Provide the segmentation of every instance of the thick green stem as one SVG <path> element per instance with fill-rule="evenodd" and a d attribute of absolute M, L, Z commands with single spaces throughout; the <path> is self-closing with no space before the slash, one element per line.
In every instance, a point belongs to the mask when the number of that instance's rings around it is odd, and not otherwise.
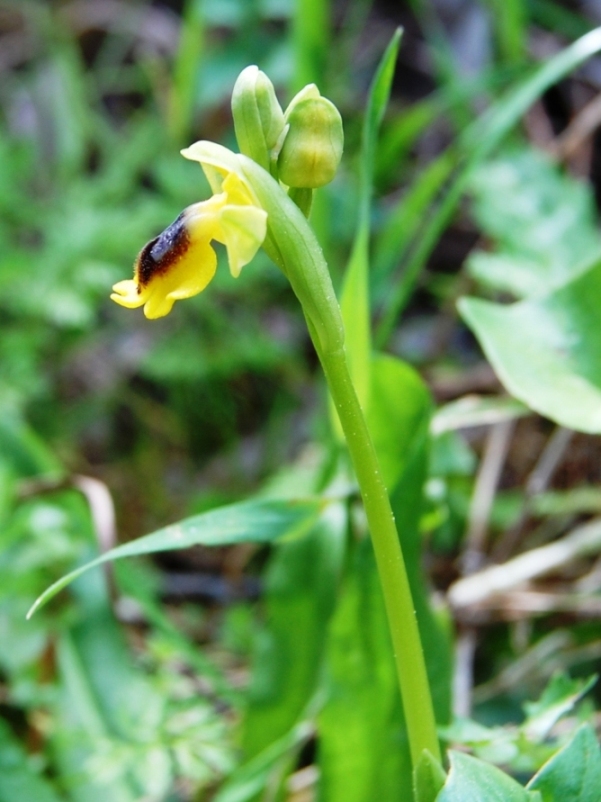
<path fill-rule="evenodd" d="M 389 623 L 397 672 L 407 727 L 413 766 L 417 764 L 425 748 L 440 761 L 440 752 L 429 686 L 419 631 L 403 556 L 388 495 L 382 479 L 377 456 L 350 376 L 345 351 L 319 355 L 332 397 L 338 413 L 356 473 L 370 530 Z"/>

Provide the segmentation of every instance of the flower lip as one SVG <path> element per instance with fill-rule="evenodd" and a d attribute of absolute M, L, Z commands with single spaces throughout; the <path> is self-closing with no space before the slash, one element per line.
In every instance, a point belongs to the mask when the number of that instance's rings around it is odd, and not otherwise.
<path fill-rule="evenodd" d="M 142 249 L 136 261 L 135 272 L 138 282 L 138 292 L 149 283 L 152 278 L 158 274 L 164 274 L 172 264 L 182 257 L 189 247 L 190 239 L 185 223 L 185 212 L 182 212 L 160 235 L 152 240 Z"/>

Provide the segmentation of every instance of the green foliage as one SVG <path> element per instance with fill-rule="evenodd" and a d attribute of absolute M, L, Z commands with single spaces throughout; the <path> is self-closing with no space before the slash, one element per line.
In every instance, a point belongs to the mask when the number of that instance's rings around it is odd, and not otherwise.
<path fill-rule="evenodd" d="M 475 251 L 467 264 L 471 273 L 485 287 L 526 299 L 509 307 L 470 298 L 461 299 L 459 308 L 464 318 L 476 334 L 488 358 L 509 392 L 538 412 L 568 427 L 589 432 L 600 432 L 599 406 L 601 377 L 595 369 L 599 361 L 596 332 L 601 321 L 595 300 L 599 292 L 599 250 L 601 245 L 594 221 L 592 193 L 585 185 L 559 173 L 555 167 L 534 152 L 525 150 L 516 152 L 494 162 L 474 176 L 475 212 L 480 224 L 497 246 L 493 253 Z"/>
<path fill-rule="evenodd" d="M 330 629 L 325 678 L 326 702 L 318 717 L 319 734 L 320 798 L 324 800 L 358 802 L 373 794 L 384 799 L 393 798 L 397 794 L 400 799 L 411 797 L 411 764 L 399 696 L 387 622 L 370 544 L 362 543 L 353 556 L 351 569 L 346 577 L 340 601 Z"/>
<path fill-rule="evenodd" d="M 601 750 L 592 728 L 585 724 L 578 729 L 563 748 L 556 752 L 524 788 L 494 766 L 459 752 L 450 752 L 451 769 L 445 786 L 436 798 L 437 802 L 472 802 L 478 802 L 483 799 L 501 802 L 556 802 L 594 802 L 598 797 L 601 778 Z"/>
<path fill-rule="evenodd" d="M 359 218 L 350 258 L 345 274 L 341 298 L 341 309 L 347 333 L 346 340 L 352 378 L 360 400 L 365 406 L 368 402 L 370 385 L 370 357 L 371 347 L 369 277 L 369 245 L 370 213 L 378 134 L 388 102 L 401 36 L 400 28 L 395 34 L 383 56 L 371 85 L 362 133 L 359 197 L 358 206 Z"/>
<path fill-rule="evenodd" d="M 34 799 L 40 802 L 60 802 L 60 798 L 53 789 L 51 784 L 40 775 L 40 770 L 28 757 L 26 752 L 18 740 L 11 732 L 9 727 L 4 721 L 0 721 L 0 798 L 12 802 L 21 799 Z"/>
<path fill-rule="evenodd" d="M 246 542 L 269 542 L 284 537 L 293 537 L 311 524 L 321 506 L 319 501 L 252 501 L 228 506 L 187 519 L 129 543 L 121 545 L 73 571 L 51 586 L 36 602 L 29 615 L 48 601 L 67 585 L 91 568 L 116 559 L 155 553 L 168 550 L 189 548 L 194 545 L 220 546 Z"/>
<path fill-rule="evenodd" d="M 530 792 L 521 787 L 517 782 L 494 766 L 459 752 L 451 752 L 449 757 L 451 765 L 449 776 L 447 782 L 437 798 L 437 802 L 480 802 L 485 799 L 491 802 L 540 802 L 540 795 L 536 792 Z"/>
<path fill-rule="evenodd" d="M 576 732 L 568 744 L 550 759 L 528 784 L 528 788 L 539 791 L 543 802 L 594 802 L 598 795 L 598 790 L 601 786 L 601 752 L 595 733 L 589 725 L 584 724 Z"/>
<path fill-rule="evenodd" d="M 601 264 L 596 262 L 588 269 L 550 294 L 506 306 L 472 298 L 463 298 L 459 307 L 464 318 L 476 333 L 488 358 L 509 391 L 519 399 L 540 413 L 572 429 L 596 433 L 601 431 L 600 403 L 601 399 L 601 358 L 600 343 L 596 335 L 601 323 L 601 311 L 597 302 L 601 288 Z"/>
<path fill-rule="evenodd" d="M 500 292 L 507 292 L 519 299 L 544 295 L 568 282 L 586 269 L 599 254 L 601 244 L 595 220 L 594 200 L 590 187 L 565 174 L 535 150 L 519 149 L 493 160 L 477 171 L 472 178 L 470 188 L 473 195 L 473 213 L 480 229 L 494 244 L 494 250 L 475 250 L 470 254 L 467 264 L 468 271 L 483 287 Z"/>
<path fill-rule="evenodd" d="M 337 505 L 327 510 L 311 532 L 302 538 L 280 546 L 272 556 L 265 575 L 264 624 L 257 633 L 251 685 L 249 689 L 242 743 L 245 757 L 252 759 L 293 728 L 299 720 L 309 715 L 319 678 L 328 624 L 335 605 L 343 558 L 346 517 L 344 509 Z"/>
<path fill-rule="evenodd" d="M 595 677 L 588 680 L 570 680 L 565 674 L 555 674 L 538 701 L 524 704 L 525 720 L 519 726 L 501 727 L 487 727 L 470 720 L 455 720 L 451 726 L 443 729 L 442 735 L 449 743 L 467 745 L 480 759 L 505 767 L 509 767 L 516 772 L 533 772 L 545 763 L 559 748 L 563 748 L 566 739 L 550 737 L 557 721 L 570 712 L 595 683 Z"/>

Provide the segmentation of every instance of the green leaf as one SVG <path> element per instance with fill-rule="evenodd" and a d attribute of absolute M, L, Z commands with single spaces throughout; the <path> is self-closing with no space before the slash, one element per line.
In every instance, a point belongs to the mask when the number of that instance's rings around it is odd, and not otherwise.
<path fill-rule="evenodd" d="M 451 751 L 449 754 L 451 767 L 446 784 L 436 799 L 436 802 L 536 802 L 540 797 L 526 790 L 508 775 L 497 768 L 489 764 L 460 752 Z"/>
<path fill-rule="evenodd" d="M 100 564 L 125 557 L 136 556 L 164 551 L 188 548 L 193 545 L 220 546 L 244 542 L 268 543 L 286 536 L 292 536 L 301 532 L 315 519 L 323 503 L 317 500 L 282 501 L 274 500 L 255 500 L 226 506 L 192 517 L 126 544 L 117 547 L 66 575 L 49 587 L 36 601 L 29 612 L 28 617 L 75 579 L 91 568 Z"/>
<path fill-rule="evenodd" d="M 471 298 L 462 298 L 458 305 L 461 315 L 476 335 L 488 359 L 507 390 L 534 410 L 568 428 L 593 433 L 601 432 L 601 310 L 601 262 L 596 262 L 589 270 L 545 297 L 527 300 L 507 306 Z"/>
<path fill-rule="evenodd" d="M 441 765 L 432 755 L 428 750 L 424 750 L 417 764 L 414 769 L 414 790 L 415 802 L 435 802 L 437 795 L 444 785 L 446 780 L 446 775 Z"/>
<path fill-rule="evenodd" d="M 429 443 L 429 431 L 432 403 L 429 393 L 420 377 L 410 366 L 391 356 L 379 355 L 372 360 L 372 383 L 367 421 L 381 465 L 384 479 L 388 488 L 400 538 L 420 631 L 433 698 L 437 722 L 442 723 L 448 720 L 450 705 L 451 654 L 448 625 L 441 615 L 436 615 L 431 607 L 422 562 L 422 540 L 420 532 L 420 519 L 424 504 L 424 485 L 426 480 Z"/>
<path fill-rule="evenodd" d="M 408 800 L 412 799 L 411 764 L 386 616 L 370 541 L 364 541 L 358 544 L 330 629 L 325 678 L 326 702 L 318 717 L 318 761 L 320 773 L 320 798 L 329 802 L 370 802 L 374 800 Z"/>
<path fill-rule="evenodd" d="M 467 269 L 479 282 L 498 291 L 509 292 L 518 298 L 545 294 L 568 281 L 588 266 L 601 249 L 601 239 L 597 230 L 594 199 L 591 187 L 563 173 L 547 157 L 531 148 L 522 148 L 483 164 L 470 180 L 470 188 L 474 195 L 474 210 L 476 221 L 485 234 L 497 244 L 493 251 L 473 251 L 468 260 Z"/>
<path fill-rule="evenodd" d="M 346 344 L 351 373 L 360 402 L 365 406 L 368 398 L 371 343 L 370 325 L 369 272 L 369 245 L 370 211 L 378 133 L 388 101 L 401 37 L 401 29 L 397 29 L 383 56 L 371 85 L 363 129 L 360 169 L 359 206 L 359 221 L 341 295 L 341 309 L 346 331 Z"/>
<path fill-rule="evenodd" d="M 540 792 L 543 802 L 598 802 L 601 786 L 601 751 L 594 731 L 588 724 L 584 724 L 576 732 L 572 740 L 550 759 L 532 779 L 527 787 Z"/>
<path fill-rule="evenodd" d="M 347 517 L 343 504 L 331 505 L 309 534 L 300 539 L 279 545 L 274 551 L 266 573 L 264 599 L 266 622 L 257 635 L 248 705 L 243 728 L 242 746 L 246 757 L 252 758 L 288 732 L 297 722 L 314 696 L 321 669 L 328 622 L 334 608 L 344 553 Z"/>
<path fill-rule="evenodd" d="M 385 485 L 392 491 L 397 485 L 401 477 L 412 458 L 414 449 L 424 445 L 425 430 L 429 421 L 432 404 L 429 393 L 420 376 L 412 367 L 398 359 L 387 355 L 379 354 L 372 359 L 370 401 L 367 413 L 368 426 L 377 452 Z"/>
<path fill-rule="evenodd" d="M 596 683 L 596 675 L 585 679 L 573 679 L 562 673 L 557 673 L 551 679 L 538 701 L 526 703 L 524 707 L 527 717 L 522 727 L 527 736 L 531 740 L 541 740 L 546 737 L 556 722 L 564 715 L 571 710 L 574 706 Z"/>

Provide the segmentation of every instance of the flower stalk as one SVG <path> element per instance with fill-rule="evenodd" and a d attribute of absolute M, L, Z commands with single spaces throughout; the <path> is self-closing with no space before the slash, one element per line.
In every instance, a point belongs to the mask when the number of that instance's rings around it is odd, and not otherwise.
<path fill-rule="evenodd" d="M 440 751 L 431 696 L 421 641 L 407 574 L 393 514 L 373 443 L 351 379 L 344 347 L 344 330 L 340 311 L 323 254 L 312 230 L 301 211 L 274 180 L 250 159 L 240 156 L 243 171 L 268 216 L 268 233 L 264 248 L 287 276 L 300 302 L 339 417 L 356 474 L 371 535 L 390 628 L 394 656 L 407 727 L 412 761 L 415 768 L 426 749 L 440 762 Z"/>

